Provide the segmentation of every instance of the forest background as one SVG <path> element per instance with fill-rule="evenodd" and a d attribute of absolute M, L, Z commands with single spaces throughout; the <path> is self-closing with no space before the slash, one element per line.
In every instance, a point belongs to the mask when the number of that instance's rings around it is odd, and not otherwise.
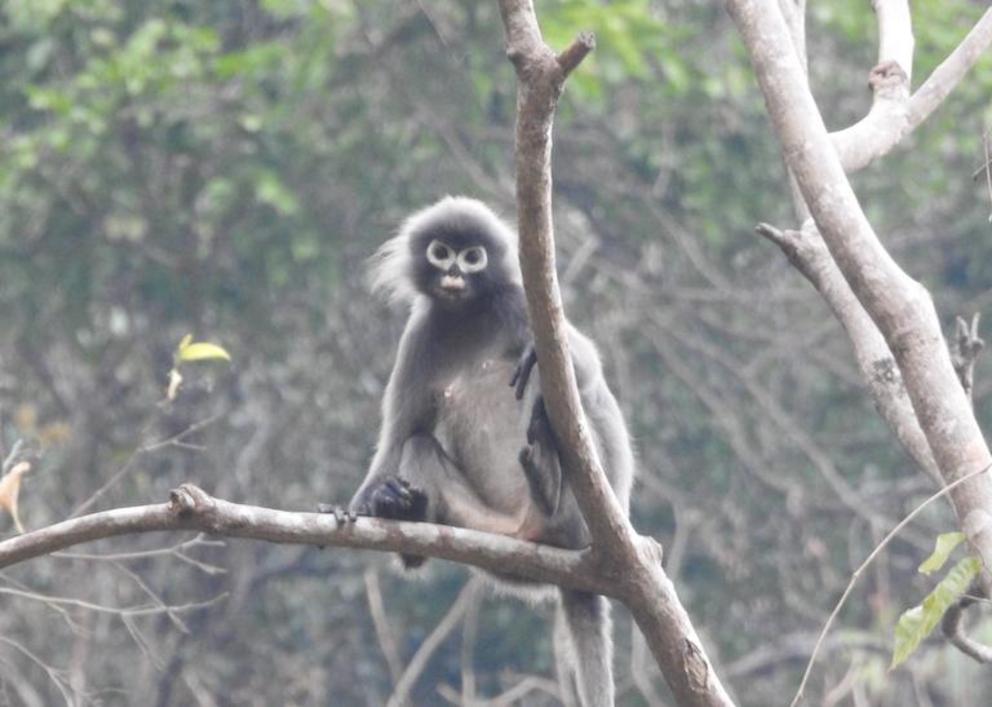
<path fill-rule="evenodd" d="M 446 193 L 471 193 L 513 218 L 512 151 L 515 85 L 495 2 L 12 0 L 0 10 L 0 439 L 33 463 L 18 504 L 22 524 L 33 529 L 83 511 L 156 501 L 187 479 L 226 499 L 299 510 L 348 498 L 365 473 L 402 316 L 368 297 L 362 263 L 408 213 Z M 912 466 L 872 407 L 839 326 L 816 294 L 773 245 L 753 234 L 755 222 L 793 223 L 784 170 L 743 46 L 721 5 L 664 0 L 538 2 L 545 38 L 559 48 L 584 28 L 597 32 L 598 49 L 571 78 L 558 115 L 554 167 L 559 268 L 569 316 L 598 342 L 637 444 L 640 462 L 633 523 L 666 547 L 666 566 L 724 682 L 743 705 L 781 704 L 794 688 L 820 627 L 856 567 L 895 522 L 935 490 L 934 482 Z M 417 669 L 412 702 L 429 705 L 471 693 L 490 697 L 526 685 L 526 704 L 550 703 L 550 636 L 544 610 L 474 592 L 465 569 L 434 561 L 422 581 L 407 582 L 385 555 L 229 541 L 158 552 L 186 539 L 146 536 L 91 546 L 0 572 L 0 694 L 13 704 L 46 705 L 68 698 L 103 704 L 295 704 L 383 705 L 406 667 Z M 992 304 L 988 186 L 972 176 L 986 158 L 983 137 L 992 122 L 992 63 L 987 56 L 904 147 L 853 177 L 863 206 L 895 258 L 932 290 L 945 327 Z M 824 704 L 975 705 L 992 687 L 988 673 L 936 639 L 889 674 L 894 621 L 934 585 L 915 571 L 938 533 L 956 528 L 947 504 L 923 514 L 869 569 L 831 636 L 808 694 Z M 830 129 L 852 124 L 871 104 L 866 78 L 876 52 L 870 2 L 837 0 L 809 6 L 810 81 Z M 986 9 L 980 2 L 926 0 L 914 3 L 917 77 L 926 77 Z M 616 611 L 618 693 L 622 704 L 657 704 L 666 690 L 624 610 Z M 176 401 L 163 402 L 176 344 L 186 333 L 223 344 L 234 364 L 190 366 Z M 989 364 L 980 358 L 973 394 L 984 427 L 992 414 Z M 96 559 L 79 553 L 140 551 L 144 558 Z M 411 661 L 428 635 L 434 650 L 425 662 Z M 992 626 L 981 624 L 972 634 L 992 639 Z"/>

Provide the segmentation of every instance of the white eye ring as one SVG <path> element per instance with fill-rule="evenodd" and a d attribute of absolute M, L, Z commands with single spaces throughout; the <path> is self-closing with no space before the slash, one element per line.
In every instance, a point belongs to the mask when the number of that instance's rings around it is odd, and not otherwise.
<path fill-rule="evenodd" d="M 447 271 L 456 260 L 456 254 L 450 247 L 440 241 L 435 239 L 429 245 L 426 252 L 427 260 L 435 267 L 443 271 Z"/>
<path fill-rule="evenodd" d="M 459 267 L 463 272 L 470 273 L 478 272 L 486 268 L 487 264 L 487 254 L 485 248 L 481 246 L 474 246 L 463 250 L 458 253 L 457 260 Z M 469 262 L 469 258 L 473 256 L 476 258 L 474 262 Z"/>

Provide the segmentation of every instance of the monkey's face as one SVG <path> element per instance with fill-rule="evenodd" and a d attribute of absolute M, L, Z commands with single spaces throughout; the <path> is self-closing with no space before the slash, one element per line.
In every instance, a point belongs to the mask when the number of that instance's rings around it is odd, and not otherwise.
<path fill-rule="evenodd" d="M 434 238 L 429 241 L 422 255 L 416 278 L 422 292 L 445 305 L 458 306 L 470 303 L 485 295 L 492 290 L 495 284 L 490 269 L 490 254 L 486 245 L 463 238 Z"/>

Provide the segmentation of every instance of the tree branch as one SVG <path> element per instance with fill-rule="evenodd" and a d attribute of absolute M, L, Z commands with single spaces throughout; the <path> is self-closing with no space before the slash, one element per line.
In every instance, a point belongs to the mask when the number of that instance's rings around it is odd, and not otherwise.
<path fill-rule="evenodd" d="M 905 388 L 900 370 L 884 338 L 847 283 L 812 220 L 807 220 L 800 231 L 790 230 L 781 231 L 767 224 L 758 224 L 756 232 L 777 245 L 793 265 L 818 291 L 847 333 L 859 369 L 877 410 L 912 459 L 937 483 L 941 483 L 940 472 L 924 433 L 920 426 Z"/>
<path fill-rule="evenodd" d="M 970 476 L 978 469 L 986 468 L 992 459 L 963 386 L 959 383 L 932 300 L 926 289 L 900 269 L 876 236 L 859 205 L 808 88 L 801 67 L 791 51 L 781 48 L 788 29 L 777 9 L 757 0 L 727 0 L 727 5 L 747 47 L 773 123 L 788 164 L 834 261 L 896 358 L 915 412 L 948 489 L 961 527 L 986 568 L 992 568 L 992 489 L 988 475 Z M 951 490 L 950 485 L 962 479 L 969 479 Z"/>
<path fill-rule="evenodd" d="M 970 605 L 974 604 L 975 600 L 966 598 L 953 605 L 946 611 L 941 624 L 943 633 L 954 646 L 977 662 L 985 664 L 992 663 L 992 648 L 972 639 L 966 635 L 962 626 L 962 622 L 965 611 Z"/>
<path fill-rule="evenodd" d="M 879 23 L 879 60 L 868 77 L 874 96 L 871 110 L 862 120 L 850 127 L 830 134 L 844 167 L 848 173 L 859 170 L 890 151 L 929 117 L 963 78 L 992 42 L 992 9 L 987 11 L 950 55 L 940 64 L 914 94 L 909 95 L 913 45 L 909 7 L 906 0 L 876 0 L 875 5 Z"/>
<path fill-rule="evenodd" d="M 144 532 L 195 530 L 226 537 L 248 538 L 276 543 L 303 544 L 370 549 L 436 557 L 472 565 L 495 572 L 517 574 L 531 579 L 614 596 L 610 583 L 594 572 L 587 551 L 569 551 L 478 531 L 439 525 L 363 518 L 339 526 L 331 514 L 292 512 L 234 503 L 213 497 L 192 484 L 185 484 L 172 491 L 169 503 L 114 509 L 78 517 L 8 539 L 0 542 L 0 569 L 68 547 L 99 539 Z"/>
<path fill-rule="evenodd" d="M 652 540 L 638 537 L 614 495 L 596 453 L 582 409 L 567 345 L 566 325 L 556 273 L 551 204 L 551 136 L 555 108 L 568 74 L 593 45 L 588 36 L 582 37 L 559 57 L 544 43 L 531 0 L 499 0 L 506 35 L 507 55 L 516 68 L 518 79 L 516 145 L 517 198 L 521 266 L 541 376 L 542 391 L 575 496 L 592 535 L 592 551 L 604 577 L 609 577 L 644 633 L 679 705 L 732 705 L 707 658 L 701 643 L 660 564 L 660 547 Z"/>

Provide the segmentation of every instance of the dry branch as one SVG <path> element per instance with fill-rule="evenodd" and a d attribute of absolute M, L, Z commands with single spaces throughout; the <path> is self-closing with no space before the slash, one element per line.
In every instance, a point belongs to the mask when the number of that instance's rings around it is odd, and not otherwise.
<path fill-rule="evenodd" d="M 746 44 L 789 167 L 841 278 L 830 275 L 839 290 L 849 287 L 895 357 L 915 413 L 965 533 L 987 569 L 992 566 L 992 486 L 987 475 L 975 471 L 987 468 L 992 457 L 971 409 L 966 382 L 962 386 L 941 333 L 939 321 L 928 291 L 899 268 L 872 230 L 843 171 L 848 166 L 835 151 L 809 90 L 800 62 L 780 45 L 789 32 L 781 15 L 767 4 L 750 0 L 727 0 L 727 5 Z M 921 88 L 915 122 L 888 134 L 897 140 L 922 121 L 977 59 L 976 51 L 992 42 L 992 11 L 988 12 L 942 67 Z M 798 246 L 782 233 L 764 226 L 760 231 L 789 253 Z M 809 259 L 790 257 L 812 281 Z M 935 77 L 946 65 L 948 72 L 941 81 Z"/>
<path fill-rule="evenodd" d="M 755 0 L 728 0 L 727 4 L 747 47 L 787 160 L 833 258 L 866 311 L 882 333 L 899 366 L 916 414 L 946 483 L 988 465 L 992 458 L 951 362 L 934 306 L 927 290 L 898 267 L 872 230 L 844 173 L 794 53 L 782 46 L 788 31 L 778 9 Z M 951 496 L 963 530 L 987 567 L 992 567 L 992 483 L 983 475 L 956 489 Z"/>
<path fill-rule="evenodd" d="M 909 5 L 905 0 L 875 0 L 879 24 L 879 61 L 870 73 L 869 84 L 873 91 L 873 102 L 869 113 L 854 126 L 830 134 L 845 170 L 849 172 L 859 170 L 890 151 L 927 119 L 957 85 L 992 43 L 992 9 L 987 10 L 954 51 L 945 59 L 913 94 L 909 93 L 914 40 L 912 34 Z"/>
<path fill-rule="evenodd" d="M 592 555 L 603 577 L 609 577 L 622 601 L 631 609 L 679 705 L 727 705 L 731 704 L 671 583 L 661 568 L 659 547 L 651 540 L 638 537 L 612 492 L 593 445 L 583 413 L 567 346 L 565 319 L 556 275 L 551 203 L 551 138 L 554 112 L 566 78 L 593 46 L 590 35 L 581 35 L 568 50 L 557 56 L 544 42 L 530 0 L 500 0 L 500 8 L 506 34 L 507 54 L 516 69 L 518 78 L 516 148 L 517 199 L 521 266 L 540 370 L 542 392 L 570 477 L 570 482 L 592 536 Z"/>
<path fill-rule="evenodd" d="M 767 224 L 759 224 L 756 231 L 781 249 L 792 264 L 821 295 L 847 334 L 863 381 L 867 387 L 877 410 L 912 459 L 937 483 L 941 483 L 940 473 L 925 435 L 919 424 L 904 385 L 902 375 L 885 339 L 857 298 L 834 261 L 814 223 L 809 219 L 799 231 L 791 230 L 781 231 Z"/>
<path fill-rule="evenodd" d="M 104 538 L 154 531 L 199 531 L 219 536 L 256 539 L 268 542 L 371 549 L 429 556 L 468 564 L 492 571 L 509 572 L 536 580 L 614 596 L 609 582 L 591 571 L 587 551 L 567 551 L 483 532 L 439 525 L 360 518 L 355 522 L 339 525 L 332 514 L 292 512 L 234 503 L 213 497 L 194 485 L 185 484 L 172 492 L 168 503 L 108 510 L 71 519 L 0 542 L 0 569 L 72 546 Z"/>

